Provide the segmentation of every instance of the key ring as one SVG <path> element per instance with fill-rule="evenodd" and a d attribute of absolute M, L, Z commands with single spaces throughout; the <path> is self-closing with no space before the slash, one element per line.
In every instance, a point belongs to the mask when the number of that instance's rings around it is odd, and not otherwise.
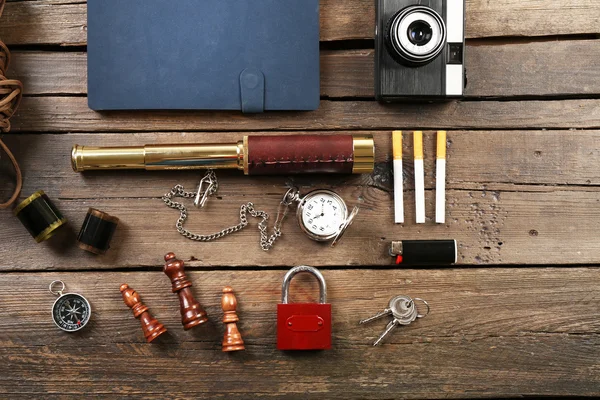
<path fill-rule="evenodd" d="M 419 298 L 412 298 L 406 295 L 399 295 L 392 298 L 386 308 L 373 316 L 359 321 L 361 325 L 378 319 L 387 316 L 392 316 L 393 319 L 387 325 L 384 331 L 373 344 L 375 346 L 379 345 L 396 327 L 409 325 L 418 318 L 422 318 L 428 315 L 430 311 L 430 307 L 426 300 Z M 419 314 L 415 301 L 421 301 L 427 308 L 427 312 L 424 314 Z"/>
<path fill-rule="evenodd" d="M 53 294 L 57 296 L 62 296 L 62 294 L 65 289 L 65 284 L 63 281 L 59 280 L 54 280 L 49 286 L 49 291 Z M 62 286 L 62 288 L 60 290 L 54 291 L 53 288 L 55 284 L 61 284 Z"/>
<path fill-rule="evenodd" d="M 417 314 L 417 318 L 422 318 L 427 316 L 430 312 L 430 307 L 428 303 L 424 300 L 420 298 L 414 298 L 413 301 L 416 300 L 417 300 L 423 303 L 427 307 L 427 311 L 426 314 Z"/>

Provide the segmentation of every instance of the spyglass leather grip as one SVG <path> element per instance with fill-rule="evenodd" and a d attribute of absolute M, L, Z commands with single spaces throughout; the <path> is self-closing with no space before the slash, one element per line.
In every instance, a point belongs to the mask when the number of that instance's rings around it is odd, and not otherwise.
<path fill-rule="evenodd" d="M 236 143 L 216 144 L 189 144 L 149 145 L 133 147 L 94 147 L 74 145 L 72 152 L 72 167 L 77 172 L 92 170 L 113 169 L 178 170 L 189 169 L 234 169 L 243 170 L 246 175 L 267 175 L 313 173 L 340 173 L 353 174 L 372 173 L 374 166 L 374 143 L 372 135 L 281 135 L 277 136 L 245 136 L 242 141 Z"/>

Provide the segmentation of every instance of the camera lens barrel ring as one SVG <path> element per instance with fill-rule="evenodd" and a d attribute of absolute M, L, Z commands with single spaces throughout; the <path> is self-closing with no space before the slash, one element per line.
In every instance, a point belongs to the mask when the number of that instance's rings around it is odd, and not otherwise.
<path fill-rule="evenodd" d="M 436 11 L 428 7 L 422 6 L 410 6 L 401 10 L 390 19 L 386 31 L 386 35 L 388 47 L 392 56 L 399 62 L 411 65 L 420 65 L 427 64 L 440 54 L 446 42 L 446 29 L 444 21 Z M 413 37 L 415 25 L 427 30 L 425 39 L 417 40 Z"/>

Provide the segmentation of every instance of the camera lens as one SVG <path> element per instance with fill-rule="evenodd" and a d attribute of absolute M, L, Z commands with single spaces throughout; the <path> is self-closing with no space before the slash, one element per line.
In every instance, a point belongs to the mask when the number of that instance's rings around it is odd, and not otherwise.
<path fill-rule="evenodd" d="M 422 46 L 430 42 L 432 37 L 433 33 L 431 26 L 425 21 L 419 20 L 411 23 L 408 28 L 408 36 L 410 41 L 414 44 L 418 46 Z"/>
<path fill-rule="evenodd" d="M 430 62 L 438 56 L 442 50 L 446 42 L 446 28 L 443 20 L 439 14 L 431 8 L 424 6 L 410 6 L 401 10 L 390 19 L 386 32 L 386 44 L 391 55 L 398 62 L 411 66 L 419 66 L 424 65 Z"/>

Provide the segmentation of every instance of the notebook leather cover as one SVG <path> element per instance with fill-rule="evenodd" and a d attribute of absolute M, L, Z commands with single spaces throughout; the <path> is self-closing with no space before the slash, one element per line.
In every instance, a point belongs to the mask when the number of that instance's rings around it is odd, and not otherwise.
<path fill-rule="evenodd" d="M 319 0 L 88 0 L 88 106 L 95 110 L 192 109 L 239 110 L 246 112 L 260 112 L 264 110 L 315 110 L 319 104 Z"/>

